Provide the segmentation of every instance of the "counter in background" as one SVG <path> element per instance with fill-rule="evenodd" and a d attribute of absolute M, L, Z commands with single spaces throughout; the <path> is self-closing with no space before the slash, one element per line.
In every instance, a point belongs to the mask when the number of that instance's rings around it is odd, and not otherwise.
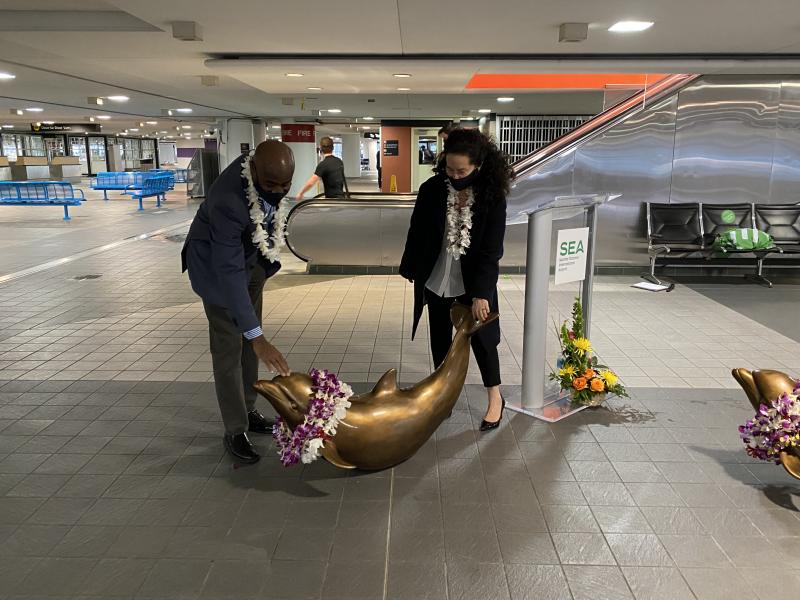
<path fill-rule="evenodd" d="M 10 165 L 12 179 L 16 181 L 41 180 L 47 180 L 51 178 L 48 162 L 46 157 L 18 157 L 16 161 Z"/>
<path fill-rule="evenodd" d="M 82 169 L 79 157 L 75 156 L 59 156 L 53 158 L 49 166 L 49 177 L 54 180 L 61 181 L 79 181 L 81 177 L 81 171 Z"/>

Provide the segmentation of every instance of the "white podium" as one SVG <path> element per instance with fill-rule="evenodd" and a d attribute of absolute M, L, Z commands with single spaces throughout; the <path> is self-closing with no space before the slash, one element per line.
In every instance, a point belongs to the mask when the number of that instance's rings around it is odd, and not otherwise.
<path fill-rule="evenodd" d="M 560 392 L 558 382 L 549 380 L 549 374 L 556 369 L 556 363 L 561 354 L 556 329 L 565 321 L 570 321 L 572 306 L 576 297 L 580 297 L 583 308 L 586 338 L 590 336 L 597 212 L 600 205 L 622 195 L 618 194 L 594 194 L 556 197 L 543 203 L 528 207 L 524 211 L 528 218 L 523 340 L 522 386 L 520 396 L 511 395 L 506 399 L 508 409 L 550 422 L 556 422 L 586 407 L 572 407 L 569 396 Z"/>

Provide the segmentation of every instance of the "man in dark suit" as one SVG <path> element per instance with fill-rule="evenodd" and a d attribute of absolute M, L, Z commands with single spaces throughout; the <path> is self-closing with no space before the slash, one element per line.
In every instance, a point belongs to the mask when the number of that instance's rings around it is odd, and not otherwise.
<path fill-rule="evenodd" d="M 263 289 L 266 280 L 277 272 L 281 266 L 275 256 L 267 257 L 265 251 L 254 243 L 253 235 L 259 224 L 267 235 L 274 235 L 273 216 L 290 187 L 294 171 L 294 158 L 290 148 L 276 139 L 260 143 L 251 157 L 245 154 L 228 166 L 210 188 L 191 225 L 182 253 L 183 271 L 187 269 L 193 290 L 201 297 L 209 323 L 210 344 L 217 396 L 225 429 L 224 442 L 227 449 L 235 458 L 246 463 L 255 463 L 260 457 L 245 432 L 269 433 L 272 425 L 255 407 L 256 393 L 252 386 L 258 378 L 259 359 L 273 372 L 288 376 L 289 368 L 282 354 L 265 339 L 261 326 Z M 264 213 L 262 223 L 252 215 Z"/>

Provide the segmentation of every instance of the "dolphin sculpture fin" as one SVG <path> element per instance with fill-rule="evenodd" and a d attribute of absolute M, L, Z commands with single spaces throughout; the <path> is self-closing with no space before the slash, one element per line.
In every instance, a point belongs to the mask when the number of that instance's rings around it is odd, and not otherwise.
<path fill-rule="evenodd" d="M 356 466 L 344 460 L 339 454 L 335 444 L 332 440 L 326 440 L 323 445 L 320 451 L 321 455 L 329 462 L 338 468 L 347 469 L 355 469 Z"/>
<path fill-rule="evenodd" d="M 373 394 L 376 396 L 384 395 L 398 390 L 397 381 L 397 370 L 393 368 L 387 371 L 379 380 L 373 388 Z"/>
<path fill-rule="evenodd" d="M 490 313 L 487 317 L 485 321 L 481 322 L 476 321 L 468 331 L 466 335 L 470 337 L 474 335 L 485 326 L 499 318 L 499 313 Z"/>

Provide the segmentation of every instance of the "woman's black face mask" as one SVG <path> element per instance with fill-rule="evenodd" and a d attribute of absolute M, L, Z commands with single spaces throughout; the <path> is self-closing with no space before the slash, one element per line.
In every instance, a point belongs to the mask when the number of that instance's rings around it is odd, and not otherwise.
<path fill-rule="evenodd" d="M 479 170 L 477 168 L 468 175 L 460 179 L 456 179 L 452 177 L 448 177 L 449 181 L 452 186 L 456 191 L 460 191 L 464 190 L 474 184 L 479 174 Z"/>

